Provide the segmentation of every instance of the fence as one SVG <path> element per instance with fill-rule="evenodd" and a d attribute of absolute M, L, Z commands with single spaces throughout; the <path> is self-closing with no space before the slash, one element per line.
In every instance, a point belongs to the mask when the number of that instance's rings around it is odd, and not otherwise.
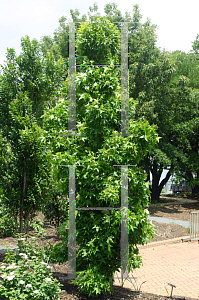
<path fill-rule="evenodd" d="M 191 212 L 190 213 L 190 238 L 188 239 L 181 239 L 181 242 L 186 241 L 198 240 L 198 244 L 199 242 L 199 211 L 193 211 Z"/>
<path fill-rule="evenodd" d="M 194 212 L 190 212 L 190 240 L 198 240 L 199 242 L 199 211 L 192 211 Z"/>

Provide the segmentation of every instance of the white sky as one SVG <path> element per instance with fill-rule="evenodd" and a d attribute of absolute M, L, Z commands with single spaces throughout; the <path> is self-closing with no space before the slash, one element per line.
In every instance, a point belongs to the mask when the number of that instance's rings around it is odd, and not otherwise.
<path fill-rule="evenodd" d="M 70 9 L 79 9 L 80 15 L 86 14 L 89 10 L 89 6 L 93 6 L 93 2 L 97 2 L 98 6 L 98 11 L 103 15 L 105 4 L 114 2 L 118 4 L 118 9 L 124 14 L 127 10 L 132 14 L 133 5 L 138 4 L 141 10 L 142 22 L 146 21 L 147 17 L 151 19 L 152 23 L 158 25 L 158 37 L 157 46 L 165 49 L 169 51 L 179 50 L 187 52 L 192 49 L 192 43 L 195 39 L 199 29 L 198 15 L 199 9 L 199 0 L 188 0 L 190 2 L 178 0 L 134 0 L 136 1 L 128 0 L 81 0 L 74 0 L 72 1 L 64 0 L 0 0 L 0 64 L 4 62 L 7 48 L 15 48 L 17 54 L 20 54 L 20 38 L 28 34 L 31 39 L 35 38 L 39 40 L 43 35 L 53 35 L 54 30 L 58 28 L 58 21 L 61 16 L 66 16 L 68 20 L 70 17 Z"/>

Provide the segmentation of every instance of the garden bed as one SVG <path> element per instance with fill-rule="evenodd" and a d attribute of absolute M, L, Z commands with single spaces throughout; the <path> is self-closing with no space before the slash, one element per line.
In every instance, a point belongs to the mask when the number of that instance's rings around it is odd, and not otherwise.
<path fill-rule="evenodd" d="M 64 264 L 53 264 L 55 268 L 53 271 L 53 277 L 58 279 L 59 282 L 63 284 L 62 289 L 67 291 L 63 291 L 59 296 L 61 300 L 67 299 L 70 300 L 103 299 L 103 297 L 96 296 L 88 298 L 89 297 L 78 292 L 78 288 L 76 285 L 72 285 L 67 278 L 68 267 L 67 262 Z M 189 212 L 195 210 L 199 210 L 199 203 L 188 203 L 190 204 L 177 205 L 173 205 L 154 207 L 150 207 L 149 210 L 151 215 L 155 216 L 188 221 L 189 219 Z M 155 222 L 151 222 L 155 225 L 156 235 L 151 242 L 157 241 L 161 241 L 178 237 L 187 236 L 188 234 L 188 230 L 180 225 L 172 224 L 166 224 Z M 136 292 L 132 290 L 114 285 L 112 290 L 114 291 L 113 295 L 107 294 L 105 299 L 109 300 L 127 299 L 154 300 L 158 299 L 164 300 L 170 298 L 144 293 L 136 294 Z M 57 237 L 57 230 L 47 222 L 45 220 L 44 224 L 44 228 L 47 234 L 43 239 L 40 239 L 39 244 L 42 245 L 47 245 L 47 240 L 53 245 L 61 241 L 61 237 Z M 8 243 L 12 244 L 17 246 L 17 238 L 9 237 L 5 238 L 0 238 L 0 245 L 4 245 Z M 2 262 L 5 257 L 5 254 L 0 254 L 0 262 Z M 28 233 L 33 236 L 36 234 L 33 230 Z M 44 217 L 40 212 L 38 216 L 43 219 Z"/>

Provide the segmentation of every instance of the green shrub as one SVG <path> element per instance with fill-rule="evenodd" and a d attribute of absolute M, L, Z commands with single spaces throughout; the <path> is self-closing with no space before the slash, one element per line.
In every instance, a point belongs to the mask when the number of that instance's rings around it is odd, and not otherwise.
<path fill-rule="evenodd" d="M 46 235 L 46 231 L 47 230 L 43 229 L 44 221 L 38 218 L 37 218 L 30 223 L 30 228 L 34 229 L 37 233 L 37 235 L 41 236 L 45 236 Z"/>
<path fill-rule="evenodd" d="M 25 299 L 29 300 L 34 299 L 42 300 L 59 299 L 58 296 L 61 292 L 60 288 L 61 284 L 55 279 L 53 278 L 51 270 L 53 268 L 48 263 L 48 258 L 44 254 L 41 248 L 40 250 L 31 242 L 25 238 L 18 239 L 18 244 L 19 252 L 15 254 L 13 250 L 7 251 L 5 260 L 3 262 L 0 267 L 0 299 L 4 300 L 11 299 L 16 300 L 21 299 Z"/>
<path fill-rule="evenodd" d="M 45 216 L 46 220 L 48 220 L 49 221 L 51 225 L 55 226 L 56 228 L 60 226 L 65 221 L 66 221 L 68 210 L 68 201 L 66 197 L 62 195 L 61 196 L 59 192 L 54 192 L 52 195 L 51 199 L 45 204 L 42 210 L 42 212 Z"/>
<path fill-rule="evenodd" d="M 12 235 L 15 231 L 15 224 L 14 219 L 11 213 L 5 206 L 1 201 L 1 197 L 0 200 L 0 237 L 7 237 Z"/>
<path fill-rule="evenodd" d="M 63 101 L 53 109 L 49 109 L 44 116 L 44 126 L 53 128 L 53 134 L 51 134 L 52 145 L 59 143 L 61 150 L 56 150 L 54 156 L 54 169 L 60 184 L 60 190 L 67 195 L 69 178 L 68 165 L 78 165 L 75 170 L 76 190 L 76 207 L 121 207 L 121 194 L 127 187 L 121 188 L 121 165 L 129 166 L 125 176 L 129 186 L 128 196 L 129 206 L 123 210 L 96 210 L 92 211 L 84 210 L 78 210 L 76 214 L 76 241 L 79 246 L 76 258 L 76 279 L 71 282 L 77 284 L 80 291 L 92 296 L 103 294 L 112 290 L 113 280 L 113 274 L 120 269 L 120 251 L 121 215 L 124 215 L 126 225 L 128 219 L 128 234 L 129 248 L 128 273 L 141 266 L 141 259 L 137 245 L 146 243 L 151 239 L 154 233 L 154 226 L 146 219 L 149 213 L 147 209 L 149 202 L 149 187 L 142 169 L 139 165 L 144 156 L 150 153 L 158 141 L 158 137 L 153 126 L 150 126 L 146 120 L 134 121 L 130 117 L 129 122 L 129 136 L 123 136 L 120 131 L 120 88 L 117 77 L 118 72 L 111 61 L 111 67 L 102 68 L 97 66 L 93 68 L 82 66 L 82 73 L 76 76 L 77 116 L 77 136 L 60 138 L 60 124 L 66 124 L 67 117 L 65 108 L 67 101 Z M 62 262 L 68 259 L 68 240 L 67 221 L 59 229 L 62 234 L 62 242 L 48 249 L 50 258 Z M 129 98 L 129 107 L 135 105 L 134 100 Z M 60 120 L 56 122 L 51 120 Z"/>
<path fill-rule="evenodd" d="M 44 251 L 45 255 L 49 258 L 49 262 L 54 263 L 58 263 L 60 264 L 65 262 L 68 261 L 68 231 L 66 230 L 68 226 L 68 222 L 64 222 L 59 228 L 58 226 L 58 232 L 59 234 L 62 238 L 62 242 L 60 242 L 56 244 L 53 246 L 48 242 L 48 247 L 44 247 Z"/>

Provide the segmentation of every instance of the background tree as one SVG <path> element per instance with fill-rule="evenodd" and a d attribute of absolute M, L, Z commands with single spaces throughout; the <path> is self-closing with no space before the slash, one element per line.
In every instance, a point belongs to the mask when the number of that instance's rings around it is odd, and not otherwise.
<path fill-rule="evenodd" d="M 188 141 L 192 134 L 193 128 L 190 127 L 191 121 L 194 118 L 197 124 L 198 108 L 198 93 L 196 88 L 195 90 L 190 86 L 190 80 L 184 76 L 182 71 L 178 69 L 178 62 L 176 62 L 174 66 L 169 54 L 163 53 L 159 56 L 164 58 L 160 60 L 156 59 L 156 63 L 145 66 L 145 72 L 141 73 L 144 79 L 148 79 L 148 83 L 145 84 L 142 91 L 138 95 L 137 99 L 136 113 L 135 115 L 138 119 L 142 117 L 146 118 L 150 124 L 155 124 L 157 127 L 157 131 L 160 138 L 160 142 L 143 162 L 143 168 L 147 171 L 149 180 L 149 172 L 152 172 L 152 179 L 151 194 L 152 200 L 159 200 L 160 193 L 163 187 L 168 180 L 172 173 L 179 173 L 180 170 L 188 174 L 189 172 L 189 180 L 193 170 L 189 171 L 190 160 L 187 160 L 190 154 L 191 141 Z M 197 152 L 197 145 L 196 140 L 192 138 L 192 147 Z M 169 170 L 165 177 L 160 181 L 161 176 L 164 169 Z M 185 144 L 189 145 L 187 149 Z"/>
<path fill-rule="evenodd" d="M 182 146 L 177 142 L 176 135 L 176 129 L 179 125 L 180 119 L 175 115 L 182 111 L 189 110 L 189 115 L 191 115 L 191 109 L 193 102 L 192 91 L 184 89 L 180 83 L 181 81 L 180 76 L 189 76 L 190 80 L 187 84 L 193 88 L 198 88 L 198 77 L 197 58 L 192 54 L 188 54 L 175 52 L 171 54 L 160 50 L 155 46 L 156 40 L 156 26 L 152 25 L 149 20 L 143 24 L 140 23 L 141 17 L 138 5 L 134 6 L 134 24 L 130 27 L 129 40 L 129 91 L 130 97 L 134 98 L 136 104 L 136 112 L 133 117 L 138 120 L 141 118 L 147 119 L 151 125 L 154 124 L 160 137 L 160 142 L 142 162 L 141 164 L 148 175 L 148 181 L 152 174 L 151 195 L 151 199 L 159 201 L 160 194 L 163 187 L 169 179 L 172 173 L 177 172 L 182 168 L 182 163 L 183 155 L 181 150 Z M 167 174 L 161 179 L 164 169 L 168 170 Z M 174 101 L 174 95 L 178 97 L 179 101 Z M 181 139 L 185 139 L 185 135 L 181 135 Z M 175 102 L 175 109 L 173 104 Z"/>
<path fill-rule="evenodd" d="M 187 86 L 192 88 L 194 89 L 198 89 L 199 87 L 199 73 L 198 64 L 199 66 L 198 56 L 196 53 L 192 53 L 191 51 L 188 53 L 187 53 L 180 51 L 174 51 L 169 54 L 170 58 L 175 64 L 176 72 L 175 71 L 175 76 L 181 76 L 181 75 L 185 76 L 189 79 L 187 82 Z"/>
<path fill-rule="evenodd" d="M 150 188 L 152 200 L 159 200 L 160 192 L 172 173 L 175 147 L 169 146 L 170 141 L 167 132 L 169 130 L 168 117 L 168 100 L 167 96 L 168 92 L 168 87 L 174 68 L 166 53 L 162 53 L 155 45 L 156 41 L 156 26 L 151 24 L 149 18 L 143 25 L 141 22 L 142 15 L 141 17 L 139 6 L 135 5 L 132 19 L 132 23 L 129 24 L 129 96 L 132 97 L 137 105 L 136 104 L 135 114 L 130 117 L 137 120 L 144 119 L 148 120 L 151 125 L 154 124 L 158 133 L 161 138 L 159 143 L 144 159 L 140 164 L 148 175 L 146 180 L 150 180 L 150 173 L 152 176 L 152 183 Z M 160 183 L 160 178 L 165 168 L 170 168 L 170 170 L 165 178 Z"/>
<path fill-rule="evenodd" d="M 10 138 L 11 142 L 7 140 L 7 150 L 1 161 L 1 187 L 3 191 L 4 198 L 3 199 L 3 204 L 11 210 L 15 223 L 16 230 L 18 233 L 18 224 L 17 219 L 20 214 L 20 232 L 26 231 L 27 232 L 30 220 L 34 217 L 34 213 L 41 209 L 41 205 L 46 197 L 50 189 L 50 158 L 44 142 L 42 141 L 43 135 L 41 130 L 33 118 L 29 119 L 31 116 L 26 114 L 22 117 L 19 110 L 18 114 L 16 111 L 19 107 L 17 101 L 12 101 L 15 103 L 11 103 L 10 112 L 14 122 Z M 25 127 L 22 129 L 19 127 Z"/>
<path fill-rule="evenodd" d="M 86 15 L 84 15 L 80 18 L 79 19 L 80 12 L 76 9 L 74 10 L 70 9 L 70 13 L 72 20 L 67 18 L 66 16 L 62 16 L 59 20 L 59 24 L 58 28 L 54 31 L 53 36 L 54 37 L 48 36 L 44 36 L 40 39 L 40 43 L 43 54 L 46 55 L 47 53 L 52 51 L 57 62 L 60 58 L 64 59 L 67 68 L 68 67 L 69 47 L 69 21 L 78 22 L 75 24 L 77 29 L 79 28 L 80 24 L 79 22 L 84 22 L 88 19 Z M 92 7 L 90 7 L 90 11 L 94 11 Z M 67 69 L 66 68 L 66 73 L 67 73 Z M 94 6 L 94 10 L 96 9 Z"/>
<path fill-rule="evenodd" d="M 199 35 L 198 33 L 195 40 L 192 44 L 192 49 L 194 53 L 195 51 L 195 54 L 198 54 L 199 52 Z"/>
<path fill-rule="evenodd" d="M 169 112 L 168 85 L 171 79 L 173 68 L 167 56 L 156 51 L 156 55 L 153 56 L 153 61 L 146 63 L 147 64 L 141 63 L 142 67 L 140 68 L 138 63 L 133 65 L 137 67 L 135 67 L 134 98 L 137 102 L 135 114 L 135 119 L 147 119 L 151 125 L 154 124 L 160 138 L 160 142 L 148 155 L 142 162 L 141 164 L 148 175 L 148 181 L 150 178 L 150 173 L 152 174 L 151 195 L 151 200 L 159 200 L 160 193 L 164 185 L 168 180 L 173 171 L 175 158 L 176 156 L 175 147 L 171 141 L 172 137 L 169 135 L 171 134 L 169 120 Z M 160 181 L 161 176 L 165 168 L 170 169 L 165 178 Z"/>
<path fill-rule="evenodd" d="M 42 124 L 40 117 L 48 106 L 53 106 L 56 101 L 59 87 L 63 81 L 64 67 L 63 60 L 55 61 L 52 52 L 43 57 L 39 44 L 36 40 L 30 41 L 29 37 L 24 37 L 21 42 L 22 52 L 17 58 L 14 49 L 8 49 L 6 65 L 2 66 L 2 72 L 0 80 L 0 117 L 1 135 L 5 142 L 5 150 L 6 157 L 1 156 L 1 181 L 0 185 L 4 195 L 4 204 L 13 209 L 16 227 L 18 215 L 20 212 L 20 232 L 23 232 L 23 219 L 26 224 L 27 231 L 29 221 L 32 217 L 34 212 L 41 208 L 41 204 L 46 198 L 50 189 L 50 164 L 48 150 L 46 147 L 42 129 L 40 127 Z"/>
<path fill-rule="evenodd" d="M 176 175 L 178 174 L 182 181 L 186 180 L 187 184 L 192 187 L 192 193 L 194 194 L 199 192 L 198 185 L 198 114 L 199 112 L 198 107 L 199 103 L 198 76 L 198 65 L 197 54 L 191 53 L 185 54 L 187 53 L 174 52 L 173 54 L 176 60 L 176 74 L 172 82 L 172 92 L 171 113 L 171 118 L 177 120 L 178 124 L 173 128 L 171 128 L 175 134 L 175 139 L 177 142 L 179 150 L 181 154 L 176 171 Z"/>

